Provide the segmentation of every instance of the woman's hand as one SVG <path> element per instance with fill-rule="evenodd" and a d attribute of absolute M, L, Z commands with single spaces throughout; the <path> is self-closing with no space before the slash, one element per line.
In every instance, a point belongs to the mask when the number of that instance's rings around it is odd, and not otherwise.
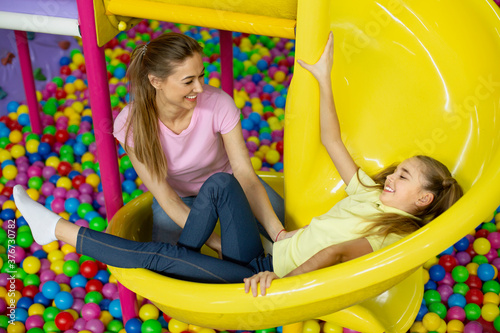
<path fill-rule="evenodd" d="M 309 64 L 301 60 L 297 61 L 302 67 L 310 72 L 320 83 L 324 80 L 330 80 L 330 77 L 333 65 L 333 35 L 330 31 L 327 43 L 323 52 L 319 60 L 314 64 Z"/>
<path fill-rule="evenodd" d="M 261 295 L 264 296 L 266 295 L 266 289 L 270 287 L 272 280 L 280 278 L 273 272 L 266 271 L 256 274 L 249 278 L 244 278 L 245 288 L 245 293 L 248 293 L 251 289 L 254 297 L 257 297 L 258 293 L 258 285 L 260 282 Z"/>
<path fill-rule="evenodd" d="M 302 228 L 291 231 L 284 231 L 280 233 L 276 242 L 289 238 L 293 237 L 299 230 L 304 229 L 309 225 L 307 225 L 303 227 Z"/>

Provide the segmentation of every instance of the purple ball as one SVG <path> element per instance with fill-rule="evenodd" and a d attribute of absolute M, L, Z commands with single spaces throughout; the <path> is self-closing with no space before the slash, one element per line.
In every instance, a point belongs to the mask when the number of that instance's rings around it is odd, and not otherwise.
<path fill-rule="evenodd" d="M 93 194 L 94 190 L 92 186 L 90 184 L 84 183 L 82 184 L 81 184 L 78 190 L 79 190 L 80 194 L 84 195 L 87 194 Z M 87 177 L 86 174 L 85 177 Z M 86 171 L 85 169 L 84 171 Z"/>
<path fill-rule="evenodd" d="M 26 254 L 25 250 L 19 246 L 17 246 L 17 245 L 13 247 L 13 253 L 9 251 L 9 259 L 13 259 L 16 264 L 19 264 L 25 258 Z"/>
<path fill-rule="evenodd" d="M 445 303 L 447 302 L 450 296 L 454 293 L 453 289 L 450 285 L 444 284 L 443 284 L 439 286 L 438 285 L 437 290 L 441 296 L 442 302 Z"/>
<path fill-rule="evenodd" d="M 82 171 L 82 175 L 86 177 L 91 174 L 94 174 L 95 173 L 93 169 L 87 168 L 89 169 L 86 169 Z"/>
<path fill-rule="evenodd" d="M 34 241 L 30 247 L 30 252 L 33 253 L 37 251 L 37 250 L 41 250 L 43 247 L 43 246 L 35 242 Z"/>
<path fill-rule="evenodd" d="M 106 208 L 105 206 L 101 206 L 100 208 L 99 206 L 98 213 L 104 218 L 106 218 L 107 214 Z"/>
<path fill-rule="evenodd" d="M 92 196 L 89 194 L 81 194 L 78 198 L 78 199 L 80 202 L 81 203 L 87 203 L 92 204 L 93 200 Z M 81 189 L 81 186 L 80 187 Z"/>
<path fill-rule="evenodd" d="M 16 184 L 15 180 L 10 180 L 6 182 L 5 186 L 8 187 L 14 187 Z"/>
<path fill-rule="evenodd" d="M 104 206 L 105 204 L 105 200 L 104 193 L 102 192 L 98 192 L 97 194 L 96 192 L 95 199 L 100 206 Z"/>
<path fill-rule="evenodd" d="M 455 282 L 450 272 L 446 272 L 445 275 L 445 277 L 439 283 L 440 285 L 445 284 L 452 286 L 456 285 L 455 284 Z"/>
<path fill-rule="evenodd" d="M 67 191 L 66 195 L 66 199 L 73 198 L 78 198 L 79 194 L 80 195 L 78 190 L 74 189 L 69 189 L 71 190 Z"/>
<path fill-rule="evenodd" d="M 4 195 L 0 195 L 0 205 L 3 205 L 9 198 Z"/>
<path fill-rule="evenodd" d="M 72 306 L 71 307 L 71 308 L 79 313 L 85 304 L 85 303 L 84 299 L 80 298 L 75 298 Z M 85 319 L 81 318 L 79 319 L 83 319 L 83 320 Z"/>
<path fill-rule="evenodd" d="M 19 166 L 23 164 L 24 164 L 28 165 L 29 168 L 29 159 L 27 156 L 21 156 L 19 157 L 15 160 L 15 164 L 18 166 L 18 170 L 19 170 Z"/>
<path fill-rule="evenodd" d="M 56 198 L 52 201 L 51 206 L 53 212 L 58 213 L 64 212 L 65 210 L 64 206 L 65 200 L 61 198 Z"/>
<path fill-rule="evenodd" d="M 0 286 L 1 286 L 5 287 L 9 281 L 8 278 L 10 277 L 9 274 L 5 273 L 0 273 Z"/>
<path fill-rule="evenodd" d="M 49 269 L 48 270 L 42 271 L 40 275 L 40 280 L 41 282 L 45 282 L 49 281 L 54 280 L 56 276 L 55 272 L 54 272 Z M 41 291 L 41 287 L 40 285 L 40 289 Z"/>
<path fill-rule="evenodd" d="M 75 287 L 77 288 L 73 288 L 71 291 L 72 296 L 76 299 L 84 299 L 86 294 L 86 292 L 85 288 L 81 287 Z"/>
<path fill-rule="evenodd" d="M 26 186 L 28 182 L 29 178 L 27 174 L 28 173 L 23 172 L 19 172 L 16 177 L 15 180 L 16 183 L 19 184 Z"/>
<path fill-rule="evenodd" d="M 43 178 L 48 179 L 57 173 L 54 167 L 50 166 L 45 166 L 42 170 L 42 174 Z"/>
<path fill-rule="evenodd" d="M 42 316 L 38 315 L 32 315 L 28 317 L 25 323 L 25 326 L 27 330 L 28 330 L 32 328 L 43 328 L 43 326 L 45 322 Z"/>
<path fill-rule="evenodd" d="M 467 323 L 464 328 L 464 333 L 481 333 L 483 332 L 483 328 L 481 324 L 479 322 L 475 321 L 470 321 L 472 322 Z"/>
<path fill-rule="evenodd" d="M 70 285 L 71 278 L 64 274 L 59 274 L 55 277 L 54 281 L 61 284 L 61 283 L 65 284 Z"/>
<path fill-rule="evenodd" d="M 51 263 L 50 262 L 48 259 L 42 258 L 44 259 L 40 259 L 41 266 L 40 271 L 49 270 L 50 270 Z"/>
<path fill-rule="evenodd" d="M 105 327 L 103 323 L 98 319 L 92 319 L 87 322 L 85 326 L 85 329 L 90 331 L 93 333 L 103 333 L 105 329 Z"/>
<path fill-rule="evenodd" d="M 112 283 L 107 283 L 103 286 L 102 291 L 102 293 L 106 298 L 111 299 L 112 299 L 116 292 L 118 292 L 118 288 L 116 284 Z"/>
<path fill-rule="evenodd" d="M 467 252 L 463 251 L 456 253 L 455 258 L 457 259 L 458 263 L 458 265 L 466 266 L 471 261 L 471 257 Z"/>
<path fill-rule="evenodd" d="M 79 256 L 78 254 L 74 252 L 71 252 L 69 253 L 64 256 L 64 260 L 66 261 L 71 260 L 78 262 L 79 260 Z"/>
<path fill-rule="evenodd" d="M 62 187 L 56 187 L 53 192 L 53 196 L 56 198 L 66 199 L 67 192 L 66 188 Z"/>
<path fill-rule="evenodd" d="M 7 309 L 7 305 L 4 299 L 2 297 L 0 300 L 0 313 L 5 313 L 5 312 Z"/>
<path fill-rule="evenodd" d="M 81 331 L 85 329 L 86 321 L 86 320 L 82 318 L 78 318 L 75 322 L 73 326 L 73 330 L 74 329 L 78 331 Z"/>
<path fill-rule="evenodd" d="M 54 184 L 49 182 L 45 182 L 41 187 L 41 191 L 43 195 L 47 197 L 48 196 L 52 195 L 53 192 L 55 188 L 55 186 Z"/>

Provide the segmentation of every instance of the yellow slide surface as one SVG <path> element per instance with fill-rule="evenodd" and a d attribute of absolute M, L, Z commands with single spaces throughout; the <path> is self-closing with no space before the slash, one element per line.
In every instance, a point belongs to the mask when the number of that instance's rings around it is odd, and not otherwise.
<path fill-rule="evenodd" d="M 416 154 L 431 155 L 446 164 L 467 192 L 461 200 L 443 215 L 421 230 L 382 250 L 350 262 L 298 276 L 274 281 L 267 296 L 254 298 L 243 291 L 243 284 L 213 285 L 174 280 L 143 269 L 110 269 L 123 285 L 154 302 L 160 309 L 179 320 L 201 326 L 225 329 L 259 329 L 292 323 L 314 318 L 322 318 L 362 332 L 404 332 L 411 326 L 420 305 L 423 289 L 420 265 L 454 244 L 487 218 L 499 204 L 500 192 L 500 67 L 497 62 L 500 51 L 500 24 L 498 7 L 491 1 L 413 0 L 359 0 L 355 1 L 323 0 L 319 1 L 298 0 L 295 56 L 308 62 L 316 61 L 324 47 L 329 29 L 335 35 L 335 62 L 332 75 L 334 94 L 345 143 L 358 165 L 372 173 L 392 163 Z M 288 227 L 293 229 L 307 224 L 312 217 L 323 213 L 344 196 L 344 185 L 320 142 L 319 129 L 319 88 L 311 75 L 297 65 L 287 99 L 285 142 L 285 169 L 284 184 Z M 136 239 L 144 239 L 149 232 L 151 195 L 146 194 L 121 209 L 110 225 L 109 232 Z"/>

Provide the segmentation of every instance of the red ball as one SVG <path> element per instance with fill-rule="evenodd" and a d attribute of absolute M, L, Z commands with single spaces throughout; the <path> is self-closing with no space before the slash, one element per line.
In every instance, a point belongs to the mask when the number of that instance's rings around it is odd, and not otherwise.
<path fill-rule="evenodd" d="M 11 119 L 7 116 L 4 116 L 0 117 L 0 122 L 4 123 L 6 125 L 11 122 Z"/>
<path fill-rule="evenodd" d="M 283 141 L 279 141 L 279 143 L 278 141 L 276 145 L 276 149 L 282 156 L 284 147 Z"/>
<path fill-rule="evenodd" d="M 60 142 L 61 143 L 65 143 L 69 138 L 69 133 L 65 130 L 57 130 L 55 136 L 56 141 Z"/>
<path fill-rule="evenodd" d="M 99 270 L 107 270 L 107 265 L 99 261 L 96 261 L 97 265 Z"/>
<path fill-rule="evenodd" d="M 469 287 L 471 290 L 472 288 L 479 289 L 479 291 L 482 287 L 482 282 L 478 277 L 474 275 L 470 275 L 466 282 L 465 282 Z"/>
<path fill-rule="evenodd" d="M 107 77 L 108 81 L 113 78 L 113 74 L 111 72 L 107 71 Z"/>
<path fill-rule="evenodd" d="M 78 68 L 81 72 L 85 74 L 86 72 L 86 65 L 84 64 L 80 64 L 78 67 Z"/>
<path fill-rule="evenodd" d="M 163 313 L 163 317 L 167 323 L 173 318 L 167 315 L 168 314 Z"/>
<path fill-rule="evenodd" d="M 266 101 L 264 100 L 270 101 L 272 100 L 272 96 L 270 94 L 266 93 L 262 93 L 260 96 L 261 101 Z"/>
<path fill-rule="evenodd" d="M 101 292 L 103 287 L 103 283 L 100 280 L 94 279 L 88 281 L 85 287 L 85 289 L 87 292 L 96 291 Z"/>
<path fill-rule="evenodd" d="M 472 288 L 466 294 L 466 302 L 469 303 L 474 303 L 480 306 L 484 305 L 483 304 L 483 296 L 484 296 L 480 289 Z"/>
<path fill-rule="evenodd" d="M 72 166 L 69 162 L 63 161 L 61 162 L 60 162 L 57 168 L 58 173 L 62 176 L 67 176 L 72 170 Z"/>
<path fill-rule="evenodd" d="M 219 54 L 213 54 L 209 57 L 209 61 L 212 63 L 216 61 L 220 58 Z"/>
<path fill-rule="evenodd" d="M 72 72 L 71 68 L 69 66 L 65 65 L 66 66 L 62 66 L 60 70 L 60 74 L 63 75 L 70 75 Z"/>
<path fill-rule="evenodd" d="M 15 278 L 17 279 L 14 279 L 15 290 L 20 291 L 24 288 L 24 284 L 22 280 Z"/>
<path fill-rule="evenodd" d="M 241 42 L 242 38 L 242 36 L 237 36 L 239 37 L 233 38 L 233 43 L 237 46 L 239 46 Z"/>
<path fill-rule="evenodd" d="M 263 115 L 263 118 L 266 120 L 270 119 L 269 118 L 274 116 L 274 113 L 269 111 L 267 113 L 266 111 Z"/>
<path fill-rule="evenodd" d="M 75 321 L 72 315 L 68 312 L 62 311 L 55 316 L 54 322 L 57 328 L 63 331 L 71 329 L 73 326 Z"/>
<path fill-rule="evenodd" d="M 66 91 L 65 91 L 61 88 L 57 88 L 57 89 L 55 93 L 55 98 L 58 99 L 62 99 L 66 98 L 67 95 Z"/>
<path fill-rule="evenodd" d="M 281 59 L 278 63 L 279 66 L 284 66 L 288 67 L 289 66 L 288 61 L 287 59 Z"/>
<path fill-rule="evenodd" d="M 80 272 L 84 277 L 89 279 L 94 277 L 97 274 L 98 270 L 98 266 L 96 262 L 89 260 L 87 260 L 82 263 L 80 267 Z"/>
<path fill-rule="evenodd" d="M 11 148 L 15 145 L 12 143 L 10 143 L 6 145 L 5 148 L 6 150 L 11 151 Z"/>
<path fill-rule="evenodd" d="M 40 291 L 38 287 L 34 285 L 29 285 L 25 287 L 24 287 L 22 291 L 22 296 L 24 297 L 28 297 L 33 299 L 36 294 Z"/>
<path fill-rule="evenodd" d="M 86 181 L 86 180 L 85 176 L 81 175 L 76 175 L 72 180 L 72 184 L 74 188 L 78 190 L 81 184 L 85 183 Z"/>
<path fill-rule="evenodd" d="M 118 38 L 113 38 L 113 39 L 109 41 L 106 45 L 106 48 L 114 49 L 115 47 L 119 45 L 119 43 L 117 39 Z"/>
<path fill-rule="evenodd" d="M 454 267 L 456 267 L 458 263 L 455 257 L 454 257 L 450 255 L 445 255 L 439 258 L 439 265 L 443 266 L 446 272 L 450 272 L 452 271 Z"/>
<path fill-rule="evenodd" d="M 52 147 L 56 140 L 54 136 L 55 135 L 49 134 L 43 134 L 41 138 L 41 142 L 47 143 Z"/>
<path fill-rule="evenodd" d="M 119 60 L 125 64 L 128 64 L 130 61 L 130 55 L 126 53 L 121 54 L 118 58 Z"/>
<path fill-rule="evenodd" d="M 489 231 L 485 229 L 481 229 L 477 231 L 475 235 L 476 239 L 479 238 L 487 238 L 488 234 L 489 236 Z"/>
<path fill-rule="evenodd" d="M 8 187 L 6 186 L 0 193 L 1 195 L 5 195 L 5 196 L 9 197 L 11 196 L 13 192 L 13 188 L 12 187 Z"/>
<path fill-rule="evenodd" d="M 465 252 L 469 254 L 471 258 L 473 258 L 478 254 L 474 251 L 473 247 L 473 244 L 471 243 Z"/>

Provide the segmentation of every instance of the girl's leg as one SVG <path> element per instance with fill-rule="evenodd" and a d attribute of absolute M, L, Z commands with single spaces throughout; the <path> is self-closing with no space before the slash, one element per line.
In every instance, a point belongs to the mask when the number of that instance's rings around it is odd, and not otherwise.
<path fill-rule="evenodd" d="M 155 198 L 153 198 L 153 205 L 152 203 L 153 218 L 152 241 L 163 242 L 171 244 L 176 245 L 178 241 L 183 229 L 179 226 L 170 218 L 159 204 Z M 195 197 L 182 197 L 181 199 L 187 206 L 191 208 Z"/>
<path fill-rule="evenodd" d="M 226 173 L 218 173 L 211 176 L 203 185 L 192 207 L 178 244 L 198 251 L 212 233 L 218 219 L 220 220 L 223 258 L 243 265 L 247 265 L 251 261 L 264 253 L 256 221 L 244 192 L 239 183 L 234 176 Z"/>
<path fill-rule="evenodd" d="M 243 278 L 253 275 L 255 271 L 250 268 L 214 258 L 183 248 L 164 243 L 157 243 L 151 242 L 143 243 L 127 240 L 122 238 L 81 227 L 63 219 L 30 198 L 21 186 L 14 189 L 16 205 L 30 225 L 35 240 L 41 240 L 46 244 L 58 239 L 66 242 L 76 248 L 78 253 L 92 257 L 106 264 L 113 266 L 125 268 L 146 268 L 176 278 L 198 282 L 219 283 L 230 283 L 241 282 Z M 55 231 L 47 231 L 54 226 Z"/>

